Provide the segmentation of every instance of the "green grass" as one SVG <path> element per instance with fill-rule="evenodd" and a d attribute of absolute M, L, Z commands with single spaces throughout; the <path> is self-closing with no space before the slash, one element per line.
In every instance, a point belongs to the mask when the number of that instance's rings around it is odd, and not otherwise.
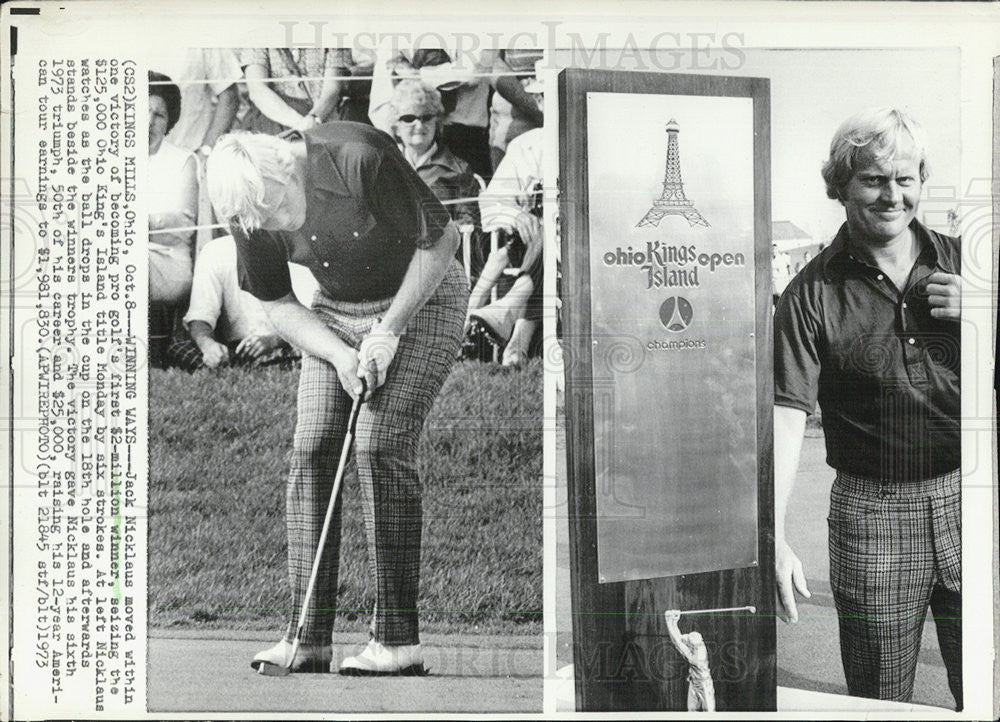
<path fill-rule="evenodd" d="M 155 627 L 283 629 L 289 603 L 284 526 L 284 490 L 294 425 L 298 368 L 227 369 L 194 373 L 152 370 L 150 376 L 149 621 Z M 428 419 L 421 442 L 420 471 L 424 492 L 424 522 L 420 601 L 422 629 L 429 632 L 540 634 L 542 599 L 542 367 L 538 359 L 520 373 L 474 362 L 457 364 Z M 358 484 L 355 475 L 348 475 L 343 486 L 344 510 L 337 630 L 365 630 L 374 600 L 369 574 Z"/>

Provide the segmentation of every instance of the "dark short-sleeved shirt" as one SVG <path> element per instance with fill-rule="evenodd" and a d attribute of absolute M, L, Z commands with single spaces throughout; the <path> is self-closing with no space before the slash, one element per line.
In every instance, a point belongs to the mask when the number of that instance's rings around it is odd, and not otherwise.
<path fill-rule="evenodd" d="M 775 313 L 775 403 L 813 413 L 817 400 L 822 410 L 828 464 L 837 470 L 890 482 L 922 480 L 960 467 L 960 322 L 932 317 L 926 291 L 927 277 L 937 271 L 960 274 L 960 240 L 931 231 L 915 221 L 911 225 L 922 250 L 901 293 L 879 269 L 854 257 L 850 251 L 846 223 L 832 243 L 793 279 L 779 300 Z"/>
<path fill-rule="evenodd" d="M 290 132 L 285 137 L 303 137 L 307 152 L 307 208 L 304 226 L 296 232 L 257 230 L 247 235 L 232 223 L 232 233 L 237 245 L 239 286 L 263 301 L 276 300 L 292 290 L 287 263 L 291 261 L 308 267 L 327 296 L 336 300 L 353 301 L 386 299 L 396 294 L 416 248 L 431 248 L 439 242 L 451 216 L 418 176 L 389 137 L 370 126 L 349 122 L 334 122 L 314 127 L 301 134 Z"/>

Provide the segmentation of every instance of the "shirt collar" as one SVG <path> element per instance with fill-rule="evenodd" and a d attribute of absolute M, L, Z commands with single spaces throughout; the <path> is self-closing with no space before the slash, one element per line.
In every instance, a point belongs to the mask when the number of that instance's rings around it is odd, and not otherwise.
<path fill-rule="evenodd" d="M 429 161 L 438 151 L 438 147 L 435 140 L 426 152 L 412 161 L 410 155 L 405 148 L 401 146 L 404 156 L 414 169 L 418 169 Z"/>
<path fill-rule="evenodd" d="M 909 226 L 915 234 L 920 248 L 917 261 L 950 273 L 957 272 L 942 265 L 948 257 L 943 251 L 941 236 L 929 230 L 914 218 Z M 826 255 L 823 268 L 824 277 L 830 280 L 837 272 L 843 275 L 852 259 L 849 246 L 849 232 L 848 225 L 845 221 L 831 243 Z"/>

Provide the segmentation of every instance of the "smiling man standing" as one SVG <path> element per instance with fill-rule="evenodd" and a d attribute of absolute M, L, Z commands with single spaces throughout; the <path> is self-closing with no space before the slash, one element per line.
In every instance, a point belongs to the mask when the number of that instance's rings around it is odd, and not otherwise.
<path fill-rule="evenodd" d="M 795 277 L 780 298 L 775 314 L 775 422 L 776 584 L 783 620 L 797 622 L 795 592 L 809 597 L 802 565 L 784 538 L 785 512 L 798 465 L 806 417 L 820 402 L 829 465 L 836 470 L 829 516 L 830 579 L 839 619 L 841 655 L 849 692 L 856 696 L 902 701 L 911 699 L 923 625 L 928 606 L 932 611 L 952 693 L 961 710 L 960 331 L 960 241 L 925 228 L 916 218 L 922 186 L 928 175 L 922 132 L 912 119 L 896 109 L 869 109 L 852 116 L 837 129 L 823 173 L 828 196 L 844 205 L 846 221 L 831 244 Z"/>

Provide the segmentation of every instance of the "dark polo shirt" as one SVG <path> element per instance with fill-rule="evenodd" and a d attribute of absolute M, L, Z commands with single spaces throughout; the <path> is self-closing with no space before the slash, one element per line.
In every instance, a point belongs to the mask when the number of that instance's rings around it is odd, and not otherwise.
<path fill-rule="evenodd" d="M 233 224 L 232 233 L 236 243 L 239 286 L 263 301 L 278 299 L 292 290 L 287 261 L 307 266 L 326 295 L 336 300 L 357 301 L 389 298 L 397 292 L 416 248 L 435 247 L 450 219 L 449 214 L 404 158 L 389 136 L 367 125 L 350 122 L 331 122 L 299 133 L 287 133 L 285 137 L 305 139 L 307 154 L 307 208 L 305 224 L 298 232 L 255 231 L 247 235 Z"/>
<path fill-rule="evenodd" d="M 918 480 L 952 471 L 960 466 L 960 322 L 931 317 L 926 291 L 927 277 L 937 271 L 960 274 L 960 240 L 931 231 L 915 221 L 911 225 L 921 246 L 920 254 L 901 293 L 880 270 L 852 256 L 847 245 L 848 233 L 846 222 L 830 246 L 808 264 L 789 284 L 775 309 L 775 403 L 813 413 L 817 400 L 822 410 L 828 464 L 839 471 L 895 482 Z"/>

